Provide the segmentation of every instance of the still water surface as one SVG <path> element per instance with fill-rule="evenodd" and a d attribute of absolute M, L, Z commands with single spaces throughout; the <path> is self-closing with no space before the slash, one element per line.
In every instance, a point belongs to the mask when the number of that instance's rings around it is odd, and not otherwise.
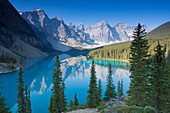
<path fill-rule="evenodd" d="M 30 58 L 25 64 L 25 69 L 24 67 L 23 71 L 24 80 L 28 87 L 31 91 L 31 100 L 33 113 L 48 113 L 48 108 L 50 100 L 51 95 L 52 81 L 52 77 L 55 58 L 55 54 L 50 56 L 46 57 Z M 73 100 L 74 98 L 74 94 L 77 93 L 77 97 L 80 104 L 84 104 L 86 101 L 87 91 L 89 87 L 90 73 L 90 68 L 92 60 L 87 60 L 85 56 L 81 56 L 73 57 L 70 55 L 66 54 L 63 54 L 59 55 L 61 63 L 61 69 L 65 84 L 66 84 L 66 88 L 65 93 L 67 100 L 68 104 L 72 98 Z M 117 90 L 117 84 L 120 79 L 123 79 L 123 90 L 125 94 L 129 87 L 130 80 L 129 77 L 130 73 L 129 72 L 129 63 L 128 63 L 117 61 L 95 60 L 95 66 L 97 79 L 101 79 L 102 83 L 102 92 L 103 96 L 106 89 L 106 84 L 108 72 L 108 66 L 110 62 L 112 65 L 113 77 L 114 83 L 116 87 L 116 92 Z M 16 81 L 18 77 L 18 72 L 19 71 L 5 74 L 0 74 L 0 86 L 2 87 L 0 90 L 2 94 L 6 99 L 7 107 L 9 107 L 11 111 L 16 112 L 17 108 L 16 99 L 17 101 L 17 85 Z"/>

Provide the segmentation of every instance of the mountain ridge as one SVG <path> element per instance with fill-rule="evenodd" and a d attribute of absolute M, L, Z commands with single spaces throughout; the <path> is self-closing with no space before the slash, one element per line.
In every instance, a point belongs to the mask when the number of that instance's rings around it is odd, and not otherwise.
<path fill-rule="evenodd" d="M 37 20 L 40 21 L 41 19 L 41 23 L 45 23 L 45 20 L 40 18 L 37 18 L 33 20 L 32 18 L 35 18 L 33 14 L 31 13 L 36 12 L 43 12 L 43 15 L 41 16 L 42 17 L 48 18 L 49 22 L 46 23 L 46 26 L 50 25 L 52 22 L 53 26 L 47 29 L 53 28 L 56 31 L 51 30 L 51 34 L 49 31 L 47 36 L 50 37 L 54 37 L 54 35 L 58 35 L 58 36 L 57 40 L 64 45 L 74 47 L 82 47 L 82 48 L 86 47 L 101 46 L 101 44 L 106 44 L 111 42 L 113 43 L 119 41 L 127 41 L 131 40 L 132 36 L 129 36 L 130 32 L 132 34 L 135 27 L 136 26 L 132 26 L 125 24 L 127 26 L 122 32 L 122 29 L 117 27 L 116 25 L 114 26 L 110 26 L 108 22 L 105 20 L 102 21 L 97 23 L 90 26 L 85 26 L 85 25 L 81 23 L 78 25 L 77 26 L 72 23 L 66 24 L 65 24 L 64 20 L 60 17 L 54 17 L 50 19 L 43 9 L 37 8 L 36 8 L 31 11 L 24 12 L 20 13 L 21 15 L 28 23 L 33 25 L 37 23 L 33 22 Z M 147 31 L 151 31 L 146 25 Z M 43 29 L 44 29 L 44 26 L 39 26 Z M 122 25 L 124 25 L 123 22 Z M 46 32 L 46 31 L 47 30 L 43 31 Z"/>
<path fill-rule="evenodd" d="M 26 56 L 30 57 L 31 56 L 33 57 L 38 56 L 47 55 L 46 53 L 42 52 L 45 49 L 44 48 L 44 47 L 40 40 L 39 40 L 34 32 L 28 23 L 22 18 L 18 12 L 8 0 L 1 0 L 0 3 L 0 24 L 0 43 L 1 47 L 0 49 L 0 53 L 3 52 L 7 54 L 7 53 L 11 56 L 17 57 L 22 56 L 23 56 L 21 53 L 20 55 L 20 51 L 25 51 L 28 49 L 32 49 L 32 51 L 37 51 L 37 54 L 23 54 Z M 23 45 L 22 47 L 22 43 L 27 43 L 28 45 L 26 49 Z M 17 45 L 15 45 L 15 41 L 16 42 L 18 41 Z M 38 52 L 39 51 L 41 51 L 41 52 Z"/>

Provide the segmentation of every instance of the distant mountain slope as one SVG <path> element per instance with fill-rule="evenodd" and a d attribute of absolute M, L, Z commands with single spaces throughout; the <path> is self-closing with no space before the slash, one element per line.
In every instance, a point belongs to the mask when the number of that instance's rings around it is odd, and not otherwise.
<path fill-rule="evenodd" d="M 167 22 L 161 25 L 147 34 L 146 38 L 151 39 L 161 39 L 170 38 L 170 21 L 168 22 Z"/>
<path fill-rule="evenodd" d="M 88 58 L 103 59 L 110 59 L 123 60 L 127 60 L 129 59 L 129 55 L 130 47 L 131 42 L 129 41 L 130 42 L 125 42 L 113 44 L 105 46 L 102 48 L 90 51 L 87 55 Z M 167 45 L 166 46 L 166 56 L 168 60 L 169 63 L 170 61 L 170 22 L 166 22 L 168 23 L 163 24 L 155 29 L 148 33 L 145 38 L 147 38 L 149 41 L 150 48 L 149 49 L 149 53 L 153 55 L 154 55 L 154 50 L 157 44 L 157 40 L 159 40 L 160 44 L 163 46 Z"/>
<path fill-rule="evenodd" d="M 0 52 L 2 51 L 6 52 L 10 54 L 10 52 L 6 51 L 7 49 L 12 52 L 13 54 L 15 50 L 15 54 L 23 56 L 22 53 L 17 53 L 19 52 L 15 49 L 17 48 L 21 49 L 20 47 L 22 42 L 26 43 L 30 46 L 27 48 L 26 49 L 23 45 L 22 49 L 23 51 L 28 50 L 30 51 L 34 49 L 34 50 L 39 51 L 43 50 L 43 46 L 41 42 L 36 36 L 36 35 L 32 29 L 23 18 L 19 15 L 18 11 L 14 8 L 8 0 L 0 0 L 0 44 L 2 48 L 0 48 Z M 46 55 L 45 53 L 41 52 L 40 52 L 35 55 L 33 54 L 23 54 L 26 56 L 37 56 Z M 16 47 L 14 49 L 13 46 L 16 41 L 20 40 L 18 44 L 14 46 Z M 5 47 L 6 49 L 4 49 Z M 29 48 L 30 47 L 32 48 Z"/>
<path fill-rule="evenodd" d="M 65 51 L 67 51 L 71 49 L 71 47 L 66 46 L 61 44 L 61 43 L 57 42 L 62 38 L 58 38 L 60 37 L 57 35 L 61 33 L 59 32 L 58 28 L 61 24 L 62 22 L 57 18 L 58 19 L 53 18 L 55 19 L 49 19 L 49 17 L 45 14 L 44 10 L 40 9 L 41 8 L 36 8 L 31 11 L 25 12 L 19 11 L 20 14 L 27 22 L 32 28 L 37 35 L 40 40 L 42 41 L 43 45 L 49 48 L 49 49 L 52 48 L 56 50 Z M 63 31 L 62 31 L 60 32 L 65 32 Z"/>

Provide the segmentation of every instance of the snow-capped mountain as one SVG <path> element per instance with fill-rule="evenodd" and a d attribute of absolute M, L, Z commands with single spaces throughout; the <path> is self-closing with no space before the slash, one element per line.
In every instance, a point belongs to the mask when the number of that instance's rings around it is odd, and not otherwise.
<path fill-rule="evenodd" d="M 72 46 L 73 47 L 88 47 L 99 46 L 103 44 L 107 44 L 113 42 L 111 43 L 118 41 L 128 41 L 132 39 L 133 30 L 135 29 L 135 26 L 131 26 L 120 22 L 114 26 L 110 26 L 106 20 L 104 20 L 100 22 L 90 26 L 86 26 L 81 23 L 77 26 L 72 23 L 69 23 L 68 25 L 64 23 L 63 19 L 58 17 L 55 17 L 51 19 L 50 20 L 46 13 L 45 15 L 45 11 L 39 8 L 34 9 L 34 10 L 26 12 L 19 11 L 20 15 L 30 24 L 38 36 L 42 41 L 47 46 L 51 45 L 53 49 L 57 50 L 66 51 L 70 50 Z M 147 32 L 151 30 L 145 25 L 143 25 Z M 60 45 L 61 46 L 63 47 L 61 49 Z"/>
<path fill-rule="evenodd" d="M 133 30 L 137 27 L 135 26 L 131 26 L 127 24 L 120 22 L 118 23 L 114 26 L 113 26 L 116 30 L 118 32 L 119 36 L 120 37 L 122 41 L 127 41 L 133 39 L 132 35 L 133 37 Z M 146 32 L 150 32 L 152 30 L 145 25 L 142 25 L 145 30 L 146 28 Z"/>
<path fill-rule="evenodd" d="M 103 21 L 96 24 L 90 26 L 86 26 L 84 32 L 89 34 L 90 35 L 90 39 L 92 39 L 97 42 L 101 42 L 108 43 L 111 41 L 121 41 L 121 40 L 118 33 L 116 32 L 115 28 L 113 28 L 108 24 L 106 20 L 103 20 Z"/>

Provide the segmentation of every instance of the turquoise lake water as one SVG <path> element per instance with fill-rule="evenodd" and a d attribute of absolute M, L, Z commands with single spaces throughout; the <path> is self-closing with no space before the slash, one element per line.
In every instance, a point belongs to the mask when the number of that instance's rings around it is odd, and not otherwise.
<path fill-rule="evenodd" d="M 23 70 L 23 74 L 25 83 L 29 86 L 28 87 L 31 91 L 31 97 L 32 109 L 33 113 L 48 113 L 48 109 L 51 95 L 52 81 L 53 68 L 56 55 L 50 55 L 52 56 L 44 57 L 31 58 L 25 63 L 25 67 Z M 75 99 L 74 98 L 75 93 L 77 93 L 77 97 L 80 104 L 82 104 L 86 103 L 86 101 L 87 91 L 89 87 L 90 69 L 91 64 L 92 60 L 87 60 L 85 56 L 81 56 L 73 57 L 70 55 L 66 54 L 62 54 L 60 55 L 59 55 L 61 63 L 61 69 L 65 84 L 66 84 L 66 88 L 65 93 L 67 100 L 67 104 L 71 99 Z M 108 72 L 108 66 L 110 62 L 112 64 L 113 78 L 114 84 L 116 87 L 116 92 L 117 90 L 117 84 L 120 79 L 123 79 L 123 90 L 125 95 L 127 93 L 126 92 L 129 88 L 130 80 L 129 63 L 128 63 L 117 61 L 95 60 L 95 66 L 97 79 L 101 79 L 102 83 L 102 92 L 103 96 L 106 89 L 106 84 Z M 17 108 L 16 99 L 17 101 L 17 85 L 16 81 L 18 77 L 18 72 L 19 71 L 5 74 L 0 74 L 0 86 L 1 86 L 0 90 L 2 94 L 6 99 L 7 107 L 9 107 L 11 111 L 16 112 Z"/>

